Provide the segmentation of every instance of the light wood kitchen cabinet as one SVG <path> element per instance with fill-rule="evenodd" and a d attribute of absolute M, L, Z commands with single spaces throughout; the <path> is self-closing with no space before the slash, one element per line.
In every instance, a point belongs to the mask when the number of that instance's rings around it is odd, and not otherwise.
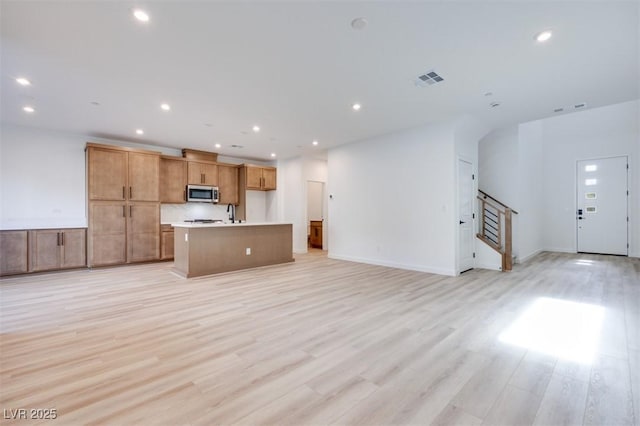
<path fill-rule="evenodd" d="M 184 203 L 186 202 L 187 168 L 187 161 L 177 158 L 162 157 L 160 161 L 160 201 L 163 203 Z"/>
<path fill-rule="evenodd" d="M 169 260 L 174 258 L 174 236 L 175 232 L 172 226 L 168 224 L 162 224 L 161 227 L 161 256 L 160 256 L 162 260 Z"/>
<path fill-rule="evenodd" d="M 156 203 L 147 203 L 137 202 L 128 204 L 127 230 L 128 230 L 127 240 L 128 244 L 127 262 L 139 262 L 159 259 L 160 255 L 160 237 L 159 233 L 160 213 L 159 205 Z"/>
<path fill-rule="evenodd" d="M 94 202 L 90 207 L 89 225 L 92 237 L 89 243 L 89 266 L 101 266 L 153 260 L 159 259 L 160 238 L 159 231 L 160 211 L 158 203 L 146 202 L 119 203 L 115 202 Z"/>
<path fill-rule="evenodd" d="M 238 167 L 219 164 L 218 167 L 219 204 L 232 204 L 237 205 L 239 201 L 238 190 Z"/>
<path fill-rule="evenodd" d="M 127 175 L 127 152 L 99 147 L 88 147 L 88 196 L 90 200 L 126 200 Z"/>
<path fill-rule="evenodd" d="M 19 230 L 17 231 L 0 231 L 0 275 L 20 274 L 28 272 L 28 236 L 27 231 Z"/>
<path fill-rule="evenodd" d="M 188 184 L 216 186 L 218 185 L 218 165 L 211 163 L 188 161 Z"/>
<path fill-rule="evenodd" d="M 276 168 L 272 167 L 262 167 L 260 166 L 244 165 L 245 181 L 245 189 L 252 190 L 260 190 L 267 191 L 276 189 Z"/>
<path fill-rule="evenodd" d="M 129 149 L 116 147 L 109 147 L 102 145 L 88 144 L 88 194 L 90 200 L 110 200 L 159 201 L 160 158 L 159 153 L 149 152 L 135 152 Z"/>
<path fill-rule="evenodd" d="M 70 268 L 74 268 L 86 266 L 86 233 L 85 229 L 49 229 L 45 230 L 33 230 L 29 231 L 29 242 L 30 260 L 29 271 L 34 272 Z"/>
<path fill-rule="evenodd" d="M 159 192 L 160 170 L 160 157 L 156 154 L 128 152 L 128 200 L 135 201 L 160 201 Z"/>
<path fill-rule="evenodd" d="M 97 266 L 119 264 L 127 263 L 127 203 L 121 202 L 92 202 L 89 208 L 89 225 L 90 237 L 88 243 L 88 260 L 89 266 Z"/>
<path fill-rule="evenodd" d="M 88 235 L 88 266 L 111 265 L 159 259 L 160 221 L 160 153 L 127 148 L 94 144 L 88 143 L 88 152 L 89 224 Z"/>

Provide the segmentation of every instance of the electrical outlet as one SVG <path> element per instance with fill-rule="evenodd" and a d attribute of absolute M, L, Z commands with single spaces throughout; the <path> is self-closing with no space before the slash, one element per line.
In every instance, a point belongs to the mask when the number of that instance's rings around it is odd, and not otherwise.
<path fill-rule="evenodd" d="M 246 255 L 251 255 L 251 248 L 246 248 Z"/>

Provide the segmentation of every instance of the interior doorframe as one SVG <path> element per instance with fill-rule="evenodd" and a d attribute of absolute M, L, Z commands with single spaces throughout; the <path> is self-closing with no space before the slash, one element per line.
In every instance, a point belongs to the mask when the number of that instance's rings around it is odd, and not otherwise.
<path fill-rule="evenodd" d="M 327 190 L 327 182 L 318 180 L 310 179 L 306 179 L 306 186 L 305 190 L 306 194 L 305 203 L 305 236 L 309 237 L 308 236 L 307 231 L 309 227 L 309 213 L 308 209 L 309 199 L 309 189 L 310 183 L 318 183 L 322 185 L 321 203 L 322 215 L 322 250 L 327 250 L 328 245 L 327 241 L 328 235 L 328 213 Z M 308 251 L 308 245 L 307 248 Z"/>
<path fill-rule="evenodd" d="M 460 207 L 460 188 L 459 175 L 460 161 L 464 161 L 470 164 L 473 176 L 471 193 L 472 197 L 471 203 L 472 207 L 472 242 L 473 252 L 476 253 L 476 244 L 477 244 L 475 236 L 477 233 L 477 216 L 478 218 L 477 203 L 474 199 L 474 194 L 477 194 L 478 188 L 478 180 L 477 165 L 471 158 L 458 154 L 456 160 L 455 172 L 456 190 L 454 204 L 455 241 L 455 269 L 456 275 L 460 275 L 464 271 L 461 271 L 460 262 L 461 249 L 460 244 L 460 227 L 458 223 Z M 474 269 L 476 266 L 476 259 L 474 256 L 473 265 Z"/>

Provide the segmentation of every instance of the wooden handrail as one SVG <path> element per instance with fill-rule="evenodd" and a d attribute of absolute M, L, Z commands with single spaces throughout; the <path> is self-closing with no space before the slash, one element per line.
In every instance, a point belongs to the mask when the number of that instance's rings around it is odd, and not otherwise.
<path fill-rule="evenodd" d="M 484 195 L 484 198 L 488 198 L 499 204 L 506 209 L 509 209 L 512 213 L 517 214 L 518 214 L 518 212 L 507 205 L 498 200 L 485 192 L 479 189 L 478 188 L 478 192 Z M 479 197 L 477 197 L 481 199 L 483 198 Z"/>

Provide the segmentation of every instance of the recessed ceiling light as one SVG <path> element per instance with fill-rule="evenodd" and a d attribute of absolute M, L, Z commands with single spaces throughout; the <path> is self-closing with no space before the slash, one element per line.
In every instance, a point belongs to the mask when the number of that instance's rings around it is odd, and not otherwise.
<path fill-rule="evenodd" d="M 253 131 L 257 133 L 258 132 L 260 131 L 260 127 L 258 125 L 254 125 L 252 128 Z"/>
<path fill-rule="evenodd" d="M 205 123 L 204 125 L 207 127 L 211 127 L 214 126 L 210 123 Z"/>
<path fill-rule="evenodd" d="M 361 17 L 360 17 L 353 19 L 351 22 L 351 27 L 355 30 L 361 30 L 365 28 L 367 26 L 368 22 L 365 18 Z"/>
<path fill-rule="evenodd" d="M 27 86 L 31 85 L 31 82 L 27 79 L 23 77 L 18 77 L 20 78 L 16 78 L 16 82 L 21 85 L 23 86 Z"/>
<path fill-rule="evenodd" d="M 500 102 L 492 102 L 488 105 L 490 105 L 490 107 L 495 108 L 499 106 L 500 106 Z"/>
<path fill-rule="evenodd" d="M 357 103 L 355 103 L 352 105 L 352 109 L 356 111 L 360 110 L 361 108 L 361 104 Z"/>
<path fill-rule="evenodd" d="M 138 20 L 142 22 L 148 22 L 149 20 L 149 15 L 143 10 L 139 9 L 135 9 L 133 12 L 134 17 Z"/>
<path fill-rule="evenodd" d="M 136 134 L 141 135 L 145 134 L 143 133 L 145 132 L 141 129 L 137 129 L 136 132 Z"/>
<path fill-rule="evenodd" d="M 270 156 L 272 157 L 276 157 L 276 153 L 271 153 Z"/>
<path fill-rule="evenodd" d="M 35 109 L 31 106 L 24 106 L 23 108 L 23 112 L 24 111 L 28 113 L 32 113 L 35 112 Z"/>
<path fill-rule="evenodd" d="M 171 110 L 171 108 L 169 104 L 165 103 L 164 103 L 160 105 L 161 109 L 167 111 Z"/>
<path fill-rule="evenodd" d="M 221 144 L 219 143 L 217 143 L 213 146 L 215 146 L 215 148 L 221 148 Z"/>
<path fill-rule="evenodd" d="M 491 92 L 488 92 L 484 93 L 484 95 L 485 97 L 489 97 L 493 95 L 493 93 Z"/>
<path fill-rule="evenodd" d="M 93 101 L 89 103 L 92 105 L 95 106 L 100 106 L 100 103 L 96 101 Z"/>
<path fill-rule="evenodd" d="M 535 40 L 538 42 L 545 42 L 549 40 L 552 36 L 552 31 L 550 30 L 545 30 L 535 35 Z"/>
<path fill-rule="evenodd" d="M 318 145 L 318 141 L 316 140 L 315 139 L 312 143 L 312 145 L 317 146 Z"/>

